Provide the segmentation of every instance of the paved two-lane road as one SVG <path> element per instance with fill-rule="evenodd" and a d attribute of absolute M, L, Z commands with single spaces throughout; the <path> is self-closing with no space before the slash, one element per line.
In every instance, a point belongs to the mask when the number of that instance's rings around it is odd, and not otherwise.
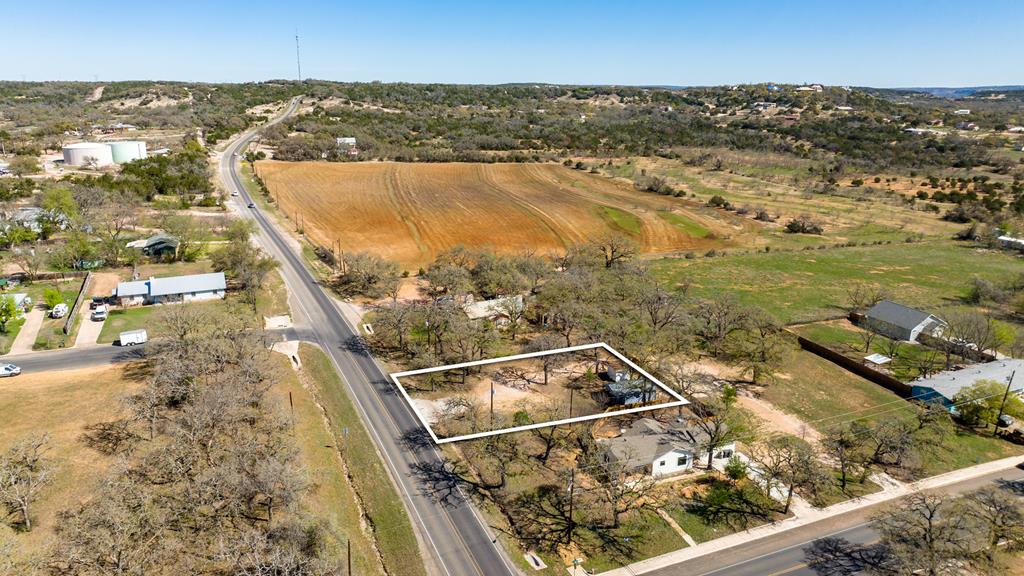
<path fill-rule="evenodd" d="M 422 427 L 411 410 L 364 347 L 356 331 L 344 318 L 332 300 L 317 283 L 282 232 L 278 230 L 273 221 L 258 210 L 244 207 L 252 201 L 238 176 L 236 153 L 241 153 L 255 134 L 251 131 L 241 136 L 226 148 L 220 160 L 219 173 L 226 190 L 240 195 L 241 207 L 258 225 L 257 238 L 264 249 L 279 262 L 293 305 L 292 313 L 297 326 L 307 327 L 314 340 L 323 346 L 347 384 L 365 423 L 388 467 L 428 553 L 427 560 L 436 573 L 458 576 L 497 576 L 517 574 L 503 550 L 492 541 L 493 535 L 470 502 L 463 499 L 442 503 L 431 496 L 422 481 L 413 472 L 417 464 L 438 464 L 440 456 L 432 444 L 410 443 L 404 439 L 419 437 Z M 279 122 L 296 110 L 298 100 L 293 100 L 286 112 L 271 122 Z"/>
<path fill-rule="evenodd" d="M 788 576 L 812 576 L 854 574 L 858 569 L 859 555 L 842 553 L 874 544 L 879 538 L 869 523 L 870 517 L 894 503 L 889 502 L 826 519 L 759 540 L 646 573 L 655 576 Z M 1024 482 L 1024 471 L 1018 467 L 955 483 L 928 492 L 946 494 L 959 494 L 975 490 L 993 483 Z M 836 550 L 827 544 L 840 544 Z"/>

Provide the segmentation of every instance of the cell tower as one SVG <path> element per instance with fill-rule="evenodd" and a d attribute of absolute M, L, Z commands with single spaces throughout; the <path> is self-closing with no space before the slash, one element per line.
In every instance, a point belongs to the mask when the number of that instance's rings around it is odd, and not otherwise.
<path fill-rule="evenodd" d="M 295 39 L 296 49 L 296 59 L 297 65 L 298 81 L 302 83 L 301 64 L 299 46 L 299 37 L 296 29 Z"/>

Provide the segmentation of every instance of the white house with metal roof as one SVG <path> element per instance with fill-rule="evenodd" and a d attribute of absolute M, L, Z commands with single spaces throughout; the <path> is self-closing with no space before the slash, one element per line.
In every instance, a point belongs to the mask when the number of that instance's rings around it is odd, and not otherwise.
<path fill-rule="evenodd" d="M 122 282 L 117 285 L 112 294 L 121 306 L 132 306 L 146 304 L 159 304 L 198 301 L 224 298 L 226 290 L 226 280 L 223 272 L 211 273 Z"/>

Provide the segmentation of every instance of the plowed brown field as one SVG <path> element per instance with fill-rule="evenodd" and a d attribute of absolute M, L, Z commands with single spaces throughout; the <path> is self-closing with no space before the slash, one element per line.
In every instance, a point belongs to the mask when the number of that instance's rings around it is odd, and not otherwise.
<path fill-rule="evenodd" d="M 639 192 L 625 184 L 556 165 L 539 164 L 395 163 L 263 162 L 259 162 L 256 169 L 289 218 L 301 214 L 305 232 L 314 242 L 328 247 L 338 242 L 345 251 L 368 251 L 402 264 L 411 271 L 430 262 L 440 252 L 457 245 L 486 248 L 509 254 L 529 250 L 554 253 L 612 230 L 632 236 L 646 253 L 666 253 L 720 245 L 722 223 L 690 209 L 683 200 Z"/>

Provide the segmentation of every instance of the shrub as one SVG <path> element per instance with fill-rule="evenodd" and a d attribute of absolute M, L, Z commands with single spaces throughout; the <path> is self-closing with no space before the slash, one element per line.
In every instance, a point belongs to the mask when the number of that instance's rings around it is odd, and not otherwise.
<path fill-rule="evenodd" d="M 44 289 L 43 297 L 47 308 L 50 309 L 54 308 L 56 305 L 64 302 L 64 298 L 61 292 L 57 289 L 48 287 Z"/>
<path fill-rule="evenodd" d="M 793 219 L 787 223 L 785 230 L 790 233 L 800 233 L 821 235 L 824 232 L 822 226 L 806 215 L 801 216 Z"/>

